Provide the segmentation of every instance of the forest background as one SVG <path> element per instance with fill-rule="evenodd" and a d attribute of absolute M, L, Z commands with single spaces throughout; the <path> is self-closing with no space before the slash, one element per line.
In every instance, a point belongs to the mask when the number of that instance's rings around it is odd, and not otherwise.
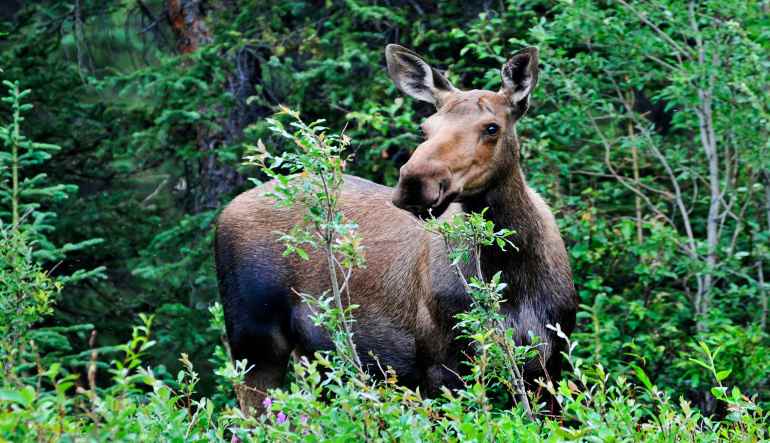
<path fill-rule="evenodd" d="M 0 209 L 4 378 L 2 399 L 8 414 L 26 403 L 14 396 L 29 386 L 36 368 L 70 378 L 62 399 L 77 389 L 107 386 L 115 381 L 110 360 L 128 362 L 126 372 L 141 366 L 126 357 L 133 348 L 158 382 L 179 386 L 178 372 L 192 366 L 200 377 L 194 397 L 207 396 L 217 405 L 234 405 L 234 395 L 217 370 L 227 359 L 220 326 L 209 314 L 218 298 L 212 255 L 213 224 L 219 210 L 261 173 L 241 158 L 259 139 L 277 153 L 292 145 L 271 131 L 266 120 L 282 104 L 351 138 L 347 172 L 391 186 L 420 138 L 418 123 L 432 112 L 431 106 L 402 96 L 385 74 L 384 45 L 395 42 L 416 50 L 461 88 L 498 89 L 500 67 L 514 51 L 529 44 L 540 48 L 541 74 L 529 114 L 518 125 L 526 177 L 554 209 L 570 254 L 580 300 L 575 353 L 587 365 L 649 384 L 674 399 L 684 398 L 705 416 L 722 420 L 733 410 L 712 391 L 715 384 L 735 387 L 760 411 L 770 403 L 770 332 L 768 307 L 770 252 L 770 3 L 766 1 L 503 0 L 434 2 L 421 0 L 341 1 L 52 0 L 25 2 L 16 0 L 0 4 L 0 77 L 6 97 L 0 106 Z M 57 384 L 36 379 L 36 396 Z M 25 418 L 4 418 L 13 433 Z M 152 317 L 152 344 L 142 335 L 149 322 Z"/>

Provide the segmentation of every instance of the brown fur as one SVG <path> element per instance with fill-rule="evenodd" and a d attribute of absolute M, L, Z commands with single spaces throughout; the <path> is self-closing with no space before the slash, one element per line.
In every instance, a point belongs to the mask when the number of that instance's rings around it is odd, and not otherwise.
<path fill-rule="evenodd" d="M 527 108 L 529 92 L 536 81 L 537 52 L 518 53 L 503 70 L 505 88 L 500 91 L 459 91 L 405 48 L 388 47 L 389 69 L 398 86 L 409 93 L 418 92 L 420 100 L 435 96 L 438 112 L 422 124 L 427 137 L 404 167 L 396 190 L 347 175 L 339 203 L 346 217 L 358 223 L 368 267 L 354 272 L 350 282 L 351 302 L 360 306 L 355 312 L 354 336 L 360 356 L 371 371 L 377 366 L 368 353 L 375 354 L 383 366 L 393 366 L 404 384 L 420 387 L 429 394 L 436 394 L 441 386 L 457 386 L 465 346 L 456 340 L 453 316 L 468 307 L 470 301 L 448 259 L 443 240 L 425 231 L 420 220 L 400 207 L 420 215 L 429 209 L 446 218 L 459 211 L 481 211 L 485 206 L 496 227 L 516 230 L 513 240 L 519 249 L 503 252 L 491 247 L 482 251 L 482 270 L 487 278 L 500 270 L 507 285 L 503 310 L 520 343 L 529 342 L 528 333 L 541 337 L 541 364 L 531 361 L 524 370 L 529 381 L 547 371 L 551 377 L 559 378 L 561 342 L 545 325 L 559 323 L 567 334 L 573 329 L 577 304 L 566 250 L 551 212 L 542 199 L 527 185 L 520 168 L 515 122 Z M 239 195 L 222 213 L 218 222 L 216 258 L 229 338 L 235 359 L 247 358 L 255 367 L 246 383 L 252 388 L 246 404 L 258 406 L 263 390 L 280 385 L 291 351 L 306 355 L 330 346 L 328 335 L 310 322 L 309 311 L 291 291 L 318 294 L 328 290 L 330 284 L 323 255 L 315 252 L 308 261 L 283 256 L 276 232 L 286 232 L 302 221 L 303 208 L 278 208 L 265 194 L 272 183 Z M 500 127 L 495 137 L 485 132 L 492 122 Z"/>

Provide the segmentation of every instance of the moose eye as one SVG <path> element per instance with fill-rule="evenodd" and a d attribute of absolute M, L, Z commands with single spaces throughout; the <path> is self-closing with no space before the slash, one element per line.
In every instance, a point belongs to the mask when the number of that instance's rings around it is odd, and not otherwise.
<path fill-rule="evenodd" d="M 486 134 L 492 136 L 497 134 L 499 130 L 499 126 L 493 123 L 486 126 L 485 131 Z"/>

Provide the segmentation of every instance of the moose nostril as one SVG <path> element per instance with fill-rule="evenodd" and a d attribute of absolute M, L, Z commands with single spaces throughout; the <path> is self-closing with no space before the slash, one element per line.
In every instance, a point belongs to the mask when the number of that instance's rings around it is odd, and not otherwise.
<path fill-rule="evenodd" d="M 446 192 L 448 188 L 449 184 L 449 180 L 447 179 L 441 179 L 439 183 L 439 196 L 443 196 Z"/>
<path fill-rule="evenodd" d="M 443 194 L 444 193 L 441 184 L 439 184 L 439 189 L 435 196 L 432 197 L 428 203 L 428 206 L 433 207 L 437 205 L 440 201 Z"/>

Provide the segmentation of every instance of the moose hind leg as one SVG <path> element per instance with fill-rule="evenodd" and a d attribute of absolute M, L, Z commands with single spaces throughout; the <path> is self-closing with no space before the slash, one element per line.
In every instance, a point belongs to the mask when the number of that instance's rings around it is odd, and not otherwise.
<path fill-rule="evenodd" d="M 246 375 L 244 384 L 236 387 L 236 393 L 241 408 L 246 414 L 253 410 L 258 414 L 264 411 L 263 402 L 269 389 L 281 386 L 287 371 L 287 366 L 294 344 L 289 328 L 290 307 L 289 303 L 290 297 L 289 291 L 274 280 L 274 273 L 252 262 L 250 266 L 242 266 L 234 272 L 220 278 L 223 288 L 223 300 L 228 339 L 233 360 L 238 361 L 245 359 L 249 369 Z"/>
<path fill-rule="evenodd" d="M 234 339 L 230 340 L 233 359 L 237 361 L 245 359 L 249 369 L 244 379 L 244 383 L 235 387 L 240 408 L 247 414 L 253 412 L 257 414 L 264 412 L 263 404 L 269 389 L 280 387 L 283 383 L 292 349 L 285 335 L 280 331 L 270 328 L 252 327 L 234 333 Z"/>

